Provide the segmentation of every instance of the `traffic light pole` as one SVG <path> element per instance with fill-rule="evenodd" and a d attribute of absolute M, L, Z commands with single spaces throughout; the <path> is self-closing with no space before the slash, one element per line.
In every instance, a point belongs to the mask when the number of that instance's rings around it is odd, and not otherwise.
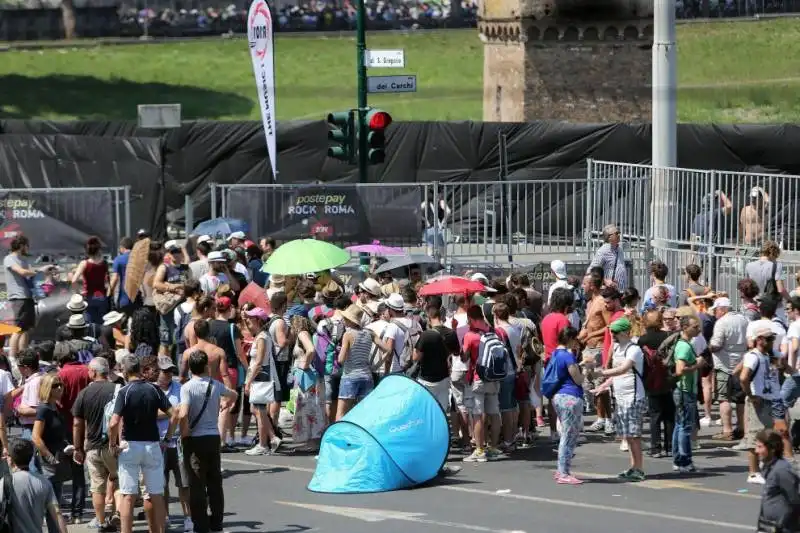
<path fill-rule="evenodd" d="M 366 116 L 368 104 L 367 97 L 367 70 L 365 58 L 366 53 L 365 8 L 364 0 L 357 0 L 356 32 L 357 44 L 357 88 L 358 111 L 357 130 L 359 182 L 364 183 L 368 182 L 368 154 Z"/>

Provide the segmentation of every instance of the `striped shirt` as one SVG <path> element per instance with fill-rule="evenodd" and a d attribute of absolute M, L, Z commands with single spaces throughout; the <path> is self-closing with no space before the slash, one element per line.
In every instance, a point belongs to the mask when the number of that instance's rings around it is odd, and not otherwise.
<path fill-rule="evenodd" d="M 370 355 L 373 344 L 372 334 L 371 330 L 364 329 L 360 330 L 350 330 L 354 337 L 353 343 L 351 344 L 347 358 L 344 363 L 342 377 L 356 378 L 365 377 L 371 377 L 370 360 Z"/>
<path fill-rule="evenodd" d="M 621 291 L 627 288 L 628 283 L 624 252 L 620 246 L 613 248 L 611 244 L 605 243 L 598 249 L 587 270 L 587 274 L 591 268 L 599 266 L 603 268 L 604 274 L 604 278 L 613 280 L 617 284 L 617 288 Z"/>

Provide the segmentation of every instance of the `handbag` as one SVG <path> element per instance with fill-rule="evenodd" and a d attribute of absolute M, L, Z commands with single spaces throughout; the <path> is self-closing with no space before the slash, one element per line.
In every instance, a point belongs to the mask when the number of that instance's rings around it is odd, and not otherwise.
<path fill-rule="evenodd" d="M 48 461 L 37 452 L 40 462 L 42 471 L 46 478 L 52 482 L 64 482 L 72 479 L 71 457 L 62 451 L 55 452 L 53 461 Z"/>
<path fill-rule="evenodd" d="M 318 373 L 313 368 L 303 369 L 296 368 L 293 373 L 294 382 L 302 392 L 306 392 L 317 385 Z"/>
<path fill-rule="evenodd" d="M 153 298 L 154 305 L 157 311 L 162 315 L 166 315 L 174 310 L 183 300 L 183 295 L 181 294 L 170 292 L 158 292 L 154 291 Z"/>
<path fill-rule="evenodd" d="M 251 404 L 262 405 L 266 405 L 275 402 L 275 382 L 272 378 L 272 369 L 275 364 L 273 354 L 269 352 L 270 364 L 268 368 L 269 378 L 267 381 L 253 381 L 250 385 L 250 391 L 249 396 Z M 263 365 L 261 371 L 263 373 Z"/>

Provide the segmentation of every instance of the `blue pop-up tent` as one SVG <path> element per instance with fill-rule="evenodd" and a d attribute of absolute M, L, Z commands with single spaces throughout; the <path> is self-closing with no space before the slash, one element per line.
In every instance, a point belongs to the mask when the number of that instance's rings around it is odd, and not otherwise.
<path fill-rule="evenodd" d="M 449 430 L 446 415 L 432 394 L 416 381 L 402 375 L 390 375 L 381 380 L 376 389 L 357 405 L 341 420 L 331 425 L 323 435 L 316 471 L 308 486 L 310 491 L 328 493 L 358 493 L 381 492 L 407 488 L 428 482 L 436 476 L 446 460 L 449 450 Z"/>

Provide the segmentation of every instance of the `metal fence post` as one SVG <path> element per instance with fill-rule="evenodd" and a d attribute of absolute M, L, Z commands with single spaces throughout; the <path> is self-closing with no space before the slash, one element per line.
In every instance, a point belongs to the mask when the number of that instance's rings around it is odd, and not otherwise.
<path fill-rule="evenodd" d="M 125 232 L 126 236 L 131 236 L 131 210 L 130 206 L 131 202 L 131 186 L 125 186 L 124 191 L 125 213 Z"/>
<path fill-rule="evenodd" d="M 716 287 L 717 278 L 716 270 L 715 259 L 716 251 L 715 244 L 716 214 L 718 211 L 715 207 L 715 202 L 717 202 L 717 173 L 714 169 L 709 172 L 709 188 L 711 196 L 709 199 L 708 210 L 709 215 L 708 228 L 708 233 L 706 237 L 706 278 L 711 287 Z"/>
<path fill-rule="evenodd" d="M 585 195 L 585 210 L 584 233 L 584 241 L 587 255 L 587 259 L 591 260 L 592 256 L 592 241 L 591 236 L 593 227 L 593 182 L 592 184 L 594 160 L 590 158 L 587 161 L 587 166 Z"/>
<path fill-rule="evenodd" d="M 186 194 L 184 203 L 185 217 L 184 225 L 185 229 L 185 237 L 189 238 L 188 237 L 193 228 L 194 224 L 194 208 L 192 199 L 190 194 Z"/>
<path fill-rule="evenodd" d="M 211 212 L 211 218 L 214 219 L 218 218 L 217 215 L 217 198 L 216 183 L 209 183 L 210 190 Z"/>

